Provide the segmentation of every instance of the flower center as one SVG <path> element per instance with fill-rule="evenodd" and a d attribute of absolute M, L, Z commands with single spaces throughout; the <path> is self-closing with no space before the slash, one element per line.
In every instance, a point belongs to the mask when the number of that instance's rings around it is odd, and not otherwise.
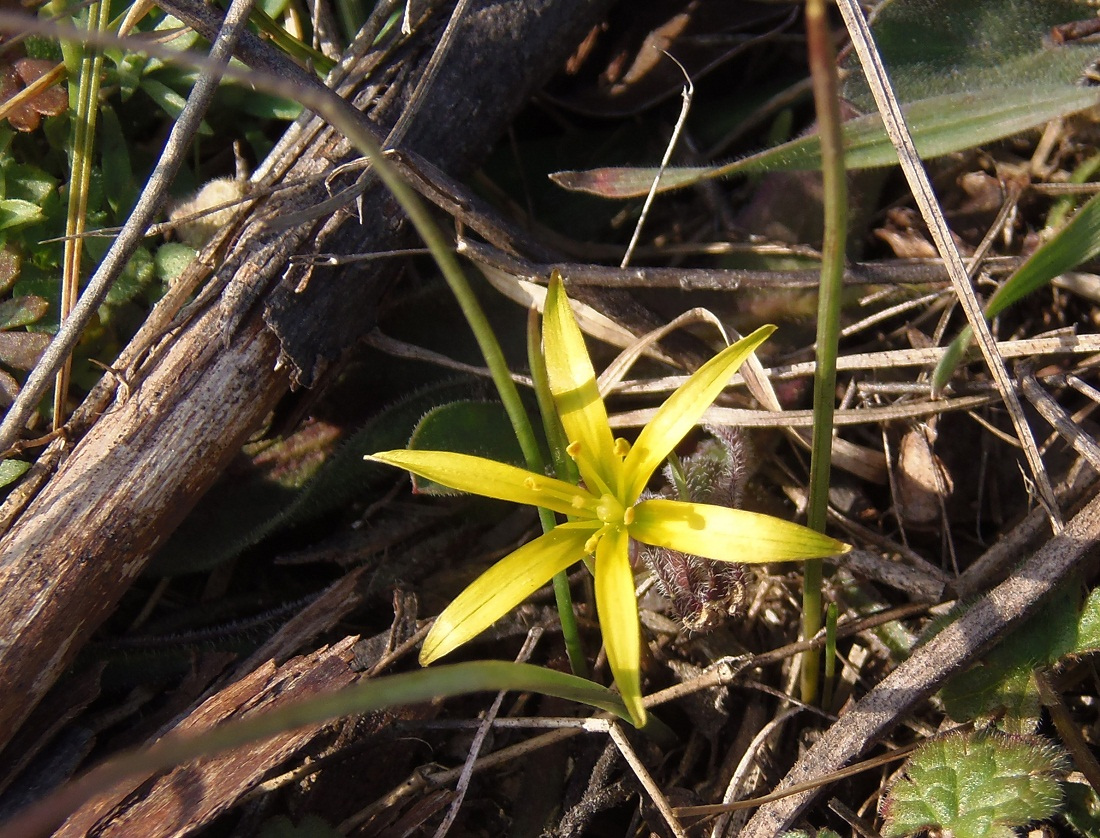
<path fill-rule="evenodd" d="M 614 495 L 606 493 L 601 496 L 596 508 L 596 516 L 603 524 L 614 526 L 628 526 L 634 521 L 634 510 L 632 506 L 624 506 Z"/>
<path fill-rule="evenodd" d="M 606 524 L 617 524 L 622 523 L 624 512 L 622 504 L 612 494 L 603 494 L 600 499 L 596 509 L 596 513 L 599 520 Z"/>

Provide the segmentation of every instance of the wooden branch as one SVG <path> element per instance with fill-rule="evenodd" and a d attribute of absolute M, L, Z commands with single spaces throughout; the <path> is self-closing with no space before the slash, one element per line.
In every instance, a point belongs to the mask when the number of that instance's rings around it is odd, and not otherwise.
<path fill-rule="evenodd" d="M 222 239 L 226 255 L 200 298 L 164 337 L 161 330 L 175 313 L 168 300 L 115 365 L 124 381 L 113 401 L 107 399 L 114 383 L 95 392 L 80 414 L 90 427 L 0 542 L 0 740 L 4 745 L 118 601 L 149 559 L 293 383 L 312 384 L 374 325 L 375 302 L 396 276 L 392 264 L 327 270 L 286 269 L 289 256 L 320 251 L 343 253 L 393 249 L 405 243 L 407 227 L 393 200 L 375 184 L 363 195 L 363 222 L 344 210 L 282 230 L 273 221 L 328 195 L 316 178 L 355 156 L 346 142 L 315 119 L 300 119 L 262 169 L 267 182 L 314 177 L 313 182 L 287 197 L 257 198 L 248 216 Z M 410 149 L 452 175 L 470 171 L 530 94 L 555 70 L 608 5 L 605 0 L 498 0 L 474 4 L 433 87 L 419 104 L 405 141 Z M 384 127 L 397 120 L 433 47 L 434 28 L 416 34 L 392 56 L 368 55 L 347 74 L 354 82 L 348 97 Z M 205 273 L 200 262 L 190 270 L 197 279 Z"/>

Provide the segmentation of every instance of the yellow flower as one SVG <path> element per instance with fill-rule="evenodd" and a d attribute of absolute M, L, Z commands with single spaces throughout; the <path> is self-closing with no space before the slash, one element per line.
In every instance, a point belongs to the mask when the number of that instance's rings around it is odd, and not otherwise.
<path fill-rule="evenodd" d="M 775 330 L 768 325 L 725 349 L 694 373 L 661 407 L 633 444 L 613 437 L 586 346 L 558 277 L 551 280 L 544 318 L 544 349 L 551 392 L 582 480 L 582 486 L 475 456 L 446 452 L 399 450 L 379 453 L 367 458 L 392 465 L 457 490 L 546 508 L 570 517 L 565 523 L 511 553 L 475 580 L 439 616 L 421 648 L 420 661 L 425 666 L 472 639 L 570 565 L 593 553 L 597 610 L 609 666 L 627 707 L 638 726 L 645 723 L 639 669 L 641 640 L 633 575 L 628 555 L 629 539 L 719 561 L 758 563 L 814 558 L 848 551 L 850 546 L 804 527 L 766 515 L 712 505 L 655 498 L 638 501 L 652 474 L 716 398 L 741 363 Z"/>

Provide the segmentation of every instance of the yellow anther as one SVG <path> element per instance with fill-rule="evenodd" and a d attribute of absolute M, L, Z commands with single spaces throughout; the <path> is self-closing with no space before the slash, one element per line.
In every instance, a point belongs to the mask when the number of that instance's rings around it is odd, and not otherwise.
<path fill-rule="evenodd" d="M 623 523 L 627 526 L 632 524 L 635 518 L 634 507 L 628 507 L 625 511 L 623 515 Z"/>
<path fill-rule="evenodd" d="M 616 438 L 614 442 L 613 450 L 614 454 L 620 457 L 626 457 L 629 452 L 631 447 L 629 442 L 625 439 L 621 438 Z"/>
<path fill-rule="evenodd" d="M 580 510 L 585 508 L 586 504 L 585 499 L 579 496 L 574 496 L 571 500 L 571 506 L 576 509 Z"/>
<path fill-rule="evenodd" d="M 574 460 L 576 460 L 581 449 L 580 442 L 575 441 L 568 444 L 566 448 L 566 453 Z"/>
<path fill-rule="evenodd" d="M 598 544 L 602 535 L 602 529 L 586 540 L 583 548 L 586 554 L 594 554 Z"/>
<path fill-rule="evenodd" d="M 524 479 L 524 486 L 528 489 L 534 491 L 538 491 L 541 487 L 537 480 L 532 477 L 528 477 Z"/>

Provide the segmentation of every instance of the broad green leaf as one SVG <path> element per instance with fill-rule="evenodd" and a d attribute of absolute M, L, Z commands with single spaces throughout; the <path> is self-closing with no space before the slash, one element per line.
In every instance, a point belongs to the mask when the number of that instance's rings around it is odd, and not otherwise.
<path fill-rule="evenodd" d="M 1059 232 L 1035 251 L 1027 261 L 998 288 L 985 307 L 985 317 L 991 319 L 1027 295 L 1043 287 L 1056 277 L 1096 257 L 1100 252 L 1100 194 L 1092 197 Z M 947 383 L 970 344 L 973 336 L 970 327 L 965 327 L 936 366 L 933 377 L 933 389 L 939 391 Z"/>
<path fill-rule="evenodd" d="M 117 217 L 130 210 L 135 201 L 137 189 L 130 157 L 130 150 L 116 112 L 112 106 L 100 103 L 99 120 L 101 139 L 98 144 L 102 165 L 104 191 L 111 211 Z"/>
<path fill-rule="evenodd" d="M 903 107 L 919 154 L 927 159 L 1001 139 L 1096 104 L 1100 97 L 1096 89 L 1067 84 L 1036 84 L 1017 87 L 1000 87 L 969 93 L 955 93 L 916 101 Z M 662 176 L 658 192 L 666 192 L 710 179 L 762 172 L 789 170 L 815 170 L 820 168 L 820 145 L 816 136 L 801 138 L 722 166 L 669 169 Z M 654 168 L 605 168 L 585 171 L 555 173 L 550 177 L 563 188 L 611 198 L 639 197 L 647 194 L 658 171 Z M 852 170 L 890 166 L 898 160 L 877 113 L 845 122 L 843 130 L 846 168 Z"/>
<path fill-rule="evenodd" d="M 903 776 L 890 791 L 883 805 L 884 823 L 883 838 L 901 838 L 926 830 L 960 838 L 1016 838 L 1015 828 L 1051 817 L 1061 805 L 1063 794 L 1059 776 L 1067 768 L 1064 754 L 1049 741 L 1037 736 L 1009 736 L 997 732 L 979 733 L 966 732 L 947 735 L 926 743 L 907 762 Z"/>
<path fill-rule="evenodd" d="M 910 102 L 943 94 L 1044 83 L 1072 85 L 1095 55 L 1093 45 L 1077 43 L 1053 44 L 1050 34 L 1053 26 L 1085 17 L 1077 0 L 1044 0 L 1035 3 L 1016 0 L 894 0 L 877 8 L 872 25 L 876 46 L 889 73 L 894 91 L 901 101 Z M 865 112 L 876 109 L 857 57 L 851 53 L 844 65 L 847 72 L 842 91 L 844 98 Z"/>
<path fill-rule="evenodd" d="M 1100 835 L 1100 798 L 1094 788 L 1086 783 L 1068 782 L 1064 784 L 1066 804 L 1062 814 L 1066 821 L 1082 836 L 1093 836 Z"/>
<path fill-rule="evenodd" d="M 1076 639 L 1072 649 L 1068 650 L 1066 654 L 1075 654 L 1080 655 L 1100 651 L 1100 586 L 1091 592 L 1087 598 L 1078 620 Z"/>
<path fill-rule="evenodd" d="M 366 454 L 405 445 L 419 418 L 432 407 L 470 392 L 470 381 L 451 381 L 422 388 L 380 411 L 333 452 L 332 456 L 311 474 L 303 477 L 300 490 L 277 485 L 262 477 L 243 485 L 215 487 L 178 529 L 154 558 L 149 571 L 158 575 L 174 575 L 210 569 L 271 536 L 346 508 L 349 504 L 371 492 L 381 481 L 394 479 L 392 469 L 363 459 Z"/>
<path fill-rule="evenodd" d="M 524 466 L 524 460 L 509 419 L 502 405 L 498 402 L 463 400 L 434 407 L 420 420 L 408 443 L 408 448 L 426 451 L 444 451 L 468 454 L 519 467 Z M 431 494 L 453 494 L 453 490 L 426 478 L 416 477 L 414 483 L 415 491 Z"/>
<path fill-rule="evenodd" d="M 36 205 L 40 208 L 51 199 L 56 199 L 58 180 L 37 167 L 25 164 L 11 163 L 5 166 L 6 190 L 4 197 L 20 199 Z"/>

